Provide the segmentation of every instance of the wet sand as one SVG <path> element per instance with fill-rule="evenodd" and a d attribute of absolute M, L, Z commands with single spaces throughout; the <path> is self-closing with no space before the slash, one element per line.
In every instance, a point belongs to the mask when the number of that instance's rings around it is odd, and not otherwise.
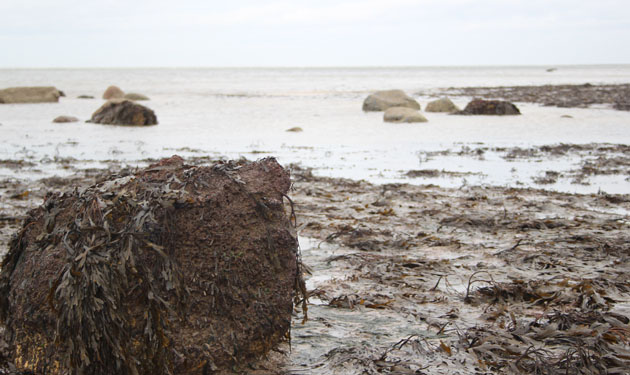
<path fill-rule="evenodd" d="M 269 361 L 247 368 L 249 373 L 316 374 L 461 374 L 542 373 L 546 374 L 625 373 L 630 366 L 630 282 L 626 279 L 630 268 L 630 195 L 598 194 L 583 195 L 553 192 L 544 190 L 462 185 L 459 189 L 417 184 L 421 177 L 449 171 L 411 172 L 415 183 L 377 185 L 362 181 L 314 176 L 311 170 L 292 164 L 293 188 L 289 195 L 294 203 L 304 263 L 310 274 L 306 275 L 310 298 L 308 321 L 296 309 L 291 344 L 280 348 L 286 355 L 274 353 Z M 20 162 L 5 161 L 5 167 L 16 169 L 15 177 L 0 182 L 0 245 L 5 252 L 8 239 L 17 230 L 27 210 L 41 203 L 46 193 L 95 183 L 106 173 L 120 171 L 121 165 L 113 161 L 107 169 L 80 169 L 78 161 L 64 161 L 73 175 L 31 181 L 20 177 Z M 581 152 L 593 156 L 601 146 L 561 145 L 557 147 L 498 151 L 531 161 L 564 152 Z M 602 171 L 611 164 L 612 176 L 623 179 L 628 175 L 627 165 L 615 166 L 601 153 L 602 164 L 593 170 Z M 188 160 L 192 165 L 212 162 L 207 157 Z M 612 152 L 623 155 L 627 152 L 614 145 Z M 470 154 L 478 158 L 479 152 L 472 150 Z"/>
<path fill-rule="evenodd" d="M 594 374 L 630 366 L 627 356 L 630 308 L 630 284 L 625 276 L 630 269 L 629 217 L 630 201 L 629 195 L 585 195 L 554 193 L 542 190 L 487 187 L 466 187 L 456 189 L 398 184 L 377 186 L 364 182 L 313 177 L 306 171 L 296 172 L 295 199 L 302 236 L 318 239 L 304 250 L 304 262 L 314 268 L 311 277 L 312 298 L 317 304 L 310 326 L 294 327 L 295 340 L 307 344 L 308 338 L 334 337 L 330 350 L 317 364 L 316 373 L 391 373 L 456 374 L 521 372 L 526 373 L 583 373 L 591 365 Z M 356 317 L 334 321 L 340 310 Z M 346 335 L 335 335 L 341 328 Z"/>

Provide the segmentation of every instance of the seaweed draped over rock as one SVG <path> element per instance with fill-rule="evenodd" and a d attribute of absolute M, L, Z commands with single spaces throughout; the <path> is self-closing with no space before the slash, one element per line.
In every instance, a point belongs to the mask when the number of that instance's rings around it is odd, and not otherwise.
<path fill-rule="evenodd" d="M 13 239 L 0 271 L 0 317 L 5 327 L 5 339 L 9 346 L 9 356 L 19 370 L 50 374 L 200 374 L 257 359 L 288 336 L 295 294 L 304 291 L 299 262 L 297 238 L 284 202 L 290 183 L 289 173 L 272 158 L 242 163 L 218 163 L 211 167 L 192 167 L 184 165 L 181 157 L 174 156 L 129 176 L 113 176 L 97 185 L 68 192 L 49 195 L 42 206 L 30 212 L 21 231 Z"/>

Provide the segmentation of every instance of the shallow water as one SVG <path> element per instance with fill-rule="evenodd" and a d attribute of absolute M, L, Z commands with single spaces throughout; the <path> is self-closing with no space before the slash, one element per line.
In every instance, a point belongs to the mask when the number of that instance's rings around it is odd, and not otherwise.
<path fill-rule="evenodd" d="M 39 165 L 21 171 L 34 178 L 64 174 L 64 166 L 57 161 L 67 158 L 80 159 L 86 167 L 110 159 L 133 165 L 141 164 L 139 160 L 173 155 L 259 158 L 273 154 L 282 163 L 296 163 L 315 168 L 316 174 L 367 180 L 379 183 L 407 181 L 452 186 L 475 184 L 534 186 L 532 179 L 547 170 L 576 167 L 579 161 L 570 157 L 536 161 L 507 161 L 489 152 L 481 159 L 454 156 L 426 158 L 426 153 L 468 147 L 524 147 L 562 143 L 630 143 L 630 113 L 601 108 L 577 109 L 542 107 L 531 104 L 519 104 L 523 115 L 514 117 L 466 117 L 429 113 L 426 124 L 383 124 L 381 113 L 365 113 L 361 111 L 362 100 L 370 91 L 398 87 L 411 93 L 452 86 L 578 83 L 618 83 L 630 81 L 630 65 L 612 66 L 561 67 L 553 73 L 546 72 L 544 67 L 431 68 L 219 69 L 72 69 L 0 70 L 0 86 L 55 85 L 67 94 L 56 104 L 0 105 L 0 159 L 25 159 Z M 103 102 L 99 97 L 109 84 L 116 84 L 128 92 L 141 92 L 152 99 L 143 103 L 156 111 L 160 125 L 143 128 L 106 126 L 84 123 Z M 630 183 L 622 178 L 593 177 L 589 185 L 579 185 L 564 181 L 543 188 L 558 190 L 591 193 L 601 190 L 612 193 L 628 191 Z M 401 175 L 408 170 L 425 168 L 476 173 L 464 178 L 407 179 Z M 79 117 L 82 123 L 54 124 L 51 119 L 63 114 Z M 297 126 L 304 128 L 302 133 L 289 133 L 284 130 Z M 9 177 L 14 171 L 0 169 L 1 178 Z M 465 106 L 468 98 L 457 98 L 456 105 Z M 81 94 L 93 95 L 97 99 L 76 99 Z M 423 107 L 430 98 L 417 97 Z"/>

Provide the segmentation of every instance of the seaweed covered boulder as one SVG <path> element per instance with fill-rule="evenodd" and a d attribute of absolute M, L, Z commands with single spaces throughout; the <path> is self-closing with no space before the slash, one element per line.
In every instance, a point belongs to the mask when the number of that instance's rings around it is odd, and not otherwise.
<path fill-rule="evenodd" d="M 290 207 L 284 199 L 290 186 L 290 175 L 272 157 L 255 162 L 221 163 L 206 167 L 189 167 L 175 155 L 129 176 L 114 175 L 93 186 L 48 195 L 42 206 L 30 212 L 22 228 L 12 241 L 0 273 L 0 317 L 4 326 L 3 338 L 8 345 L 8 356 L 19 372 L 43 374 L 206 374 L 254 361 L 288 337 L 296 290 L 304 292 Z"/>
<path fill-rule="evenodd" d="M 140 126 L 153 125 L 157 124 L 157 118 L 153 110 L 127 99 L 113 99 L 102 105 L 92 116 L 89 122 L 101 124 L 120 125 L 125 125 Z"/>
<path fill-rule="evenodd" d="M 475 99 L 468 103 L 464 110 L 456 112 L 453 114 L 464 115 L 521 115 L 520 110 L 513 104 L 507 101 Z"/>

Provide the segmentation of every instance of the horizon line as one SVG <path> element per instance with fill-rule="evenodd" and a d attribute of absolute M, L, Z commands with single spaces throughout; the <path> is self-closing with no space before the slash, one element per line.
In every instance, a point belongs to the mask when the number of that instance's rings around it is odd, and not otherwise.
<path fill-rule="evenodd" d="M 576 67 L 619 66 L 625 66 L 630 65 L 630 63 L 583 63 L 569 64 L 537 63 L 535 64 L 488 64 L 454 65 L 449 64 L 439 65 L 314 65 L 310 66 L 302 65 L 264 65 L 256 66 L 242 65 L 226 66 L 196 65 L 174 66 L 106 66 L 51 66 L 47 67 L 37 66 L 0 66 L 0 70 L 17 70 L 21 69 L 28 70 L 63 69 L 371 69 L 396 68 L 400 69 L 411 68 L 483 68 L 506 67 L 539 67 L 543 68 Z"/>

